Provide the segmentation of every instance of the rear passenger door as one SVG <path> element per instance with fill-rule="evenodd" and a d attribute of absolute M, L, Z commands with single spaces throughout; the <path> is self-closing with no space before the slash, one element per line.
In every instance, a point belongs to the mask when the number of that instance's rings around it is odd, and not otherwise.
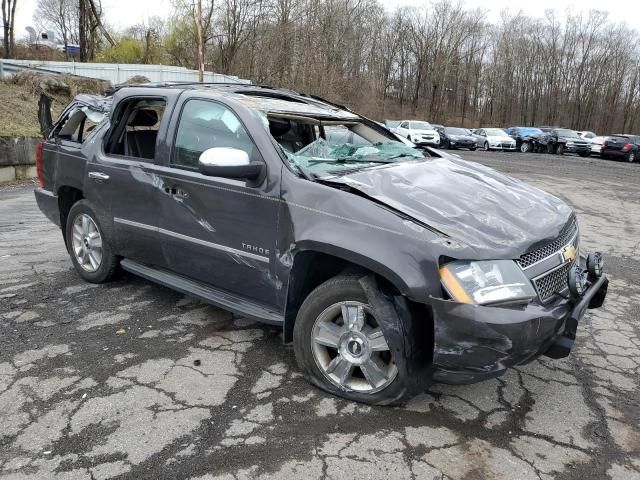
<path fill-rule="evenodd" d="M 276 294 L 280 287 L 274 275 L 274 269 L 279 193 L 279 176 L 268 176 L 259 186 L 240 179 L 206 176 L 198 172 L 198 160 L 202 152 L 212 147 L 224 147 L 245 150 L 253 162 L 264 161 L 244 124 L 231 108 L 217 101 L 197 98 L 187 99 L 177 111 L 171 124 L 175 137 L 168 167 L 162 178 L 163 185 L 160 224 L 165 252 L 170 269 L 175 272 L 234 294 L 254 300 L 265 306 L 276 306 Z"/>
<path fill-rule="evenodd" d="M 158 229 L 160 185 L 157 173 L 158 166 L 156 149 L 159 138 L 166 129 L 166 118 L 164 114 L 167 107 L 167 99 L 159 96 L 138 96 L 125 98 L 117 102 L 111 120 L 111 125 L 103 145 L 97 145 L 87 165 L 85 193 L 88 199 L 96 206 L 103 217 L 100 224 L 112 226 L 111 238 L 115 241 L 117 254 L 143 263 L 156 266 L 167 266 Z"/>

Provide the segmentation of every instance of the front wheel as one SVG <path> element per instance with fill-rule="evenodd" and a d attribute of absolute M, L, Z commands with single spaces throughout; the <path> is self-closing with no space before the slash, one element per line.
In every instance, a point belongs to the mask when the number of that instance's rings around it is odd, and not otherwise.
<path fill-rule="evenodd" d="M 527 153 L 531 151 L 531 144 L 528 142 L 524 142 L 521 144 L 520 151 L 523 153 Z"/>
<path fill-rule="evenodd" d="M 356 275 L 341 275 L 328 280 L 310 293 L 299 310 L 294 327 L 294 349 L 298 365 L 311 383 L 328 392 L 354 401 L 379 405 L 387 405 L 400 402 L 407 394 L 402 377 L 395 363 L 392 351 L 397 351 L 388 341 Z"/>
<path fill-rule="evenodd" d="M 558 144 L 557 148 L 556 146 L 556 151 L 557 155 L 564 155 L 565 149 L 564 145 L 562 144 Z"/>
<path fill-rule="evenodd" d="M 108 281 L 114 276 L 120 259 L 113 252 L 110 241 L 106 236 L 104 230 L 100 225 L 97 216 L 87 200 L 81 200 L 72 206 L 67 218 L 66 233 L 67 247 L 76 271 L 85 280 L 92 283 L 103 283 Z"/>
<path fill-rule="evenodd" d="M 487 142 L 485 142 L 483 146 L 483 148 L 485 151 L 489 151 L 490 150 L 489 143 Z"/>

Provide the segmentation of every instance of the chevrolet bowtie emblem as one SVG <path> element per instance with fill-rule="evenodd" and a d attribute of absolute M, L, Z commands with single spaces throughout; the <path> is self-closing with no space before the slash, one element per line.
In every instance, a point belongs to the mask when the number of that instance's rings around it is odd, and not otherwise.
<path fill-rule="evenodd" d="M 562 258 L 564 263 L 568 263 L 573 261 L 576 258 L 577 254 L 577 250 L 573 245 L 569 245 L 562 250 L 561 255 Z"/>

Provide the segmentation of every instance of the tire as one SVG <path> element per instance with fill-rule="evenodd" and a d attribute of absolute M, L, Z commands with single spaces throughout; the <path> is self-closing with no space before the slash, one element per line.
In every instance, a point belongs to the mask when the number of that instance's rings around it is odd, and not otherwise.
<path fill-rule="evenodd" d="M 66 230 L 67 248 L 75 268 L 79 275 L 85 280 L 91 283 L 106 283 L 114 277 L 119 263 L 119 258 L 113 252 L 112 239 L 107 236 L 89 202 L 83 199 L 74 204 L 70 210 L 67 219 Z"/>
<path fill-rule="evenodd" d="M 635 152 L 631 151 L 630 151 L 627 156 L 626 158 L 627 162 L 632 163 L 635 161 L 636 157 L 636 156 Z"/>
<path fill-rule="evenodd" d="M 477 149 L 477 147 L 473 147 L 468 149 L 471 151 L 476 151 Z"/>
<path fill-rule="evenodd" d="M 523 142 L 520 147 L 520 151 L 523 153 L 529 153 L 531 150 L 531 146 L 530 142 Z"/>
<path fill-rule="evenodd" d="M 564 155 L 565 148 L 563 144 L 558 144 L 556 148 L 556 154 L 559 155 Z"/>
<path fill-rule="evenodd" d="M 483 146 L 483 149 L 486 151 L 490 151 L 489 144 L 488 142 L 485 142 Z"/>
<path fill-rule="evenodd" d="M 308 381 L 319 388 L 330 393 L 353 401 L 375 405 L 387 405 L 400 403 L 407 395 L 402 376 L 393 359 L 392 351 L 396 351 L 395 345 L 388 345 L 375 318 L 359 279 L 361 275 L 339 275 L 320 285 L 308 295 L 297 314 L 293 337 L 297 363 Z M 363 312 L 364 326 L 359 330 L 356 325 L 348 329 L 342 315 L 343 308 L 352 313 Z M 362 318 L 353 314 L 353 319 Z M 373 334 L 376 341 L 370 341 Z"/>

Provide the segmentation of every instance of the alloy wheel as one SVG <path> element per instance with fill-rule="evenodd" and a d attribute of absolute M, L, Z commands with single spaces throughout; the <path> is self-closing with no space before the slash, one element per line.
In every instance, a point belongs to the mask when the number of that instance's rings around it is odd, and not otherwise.
<path fill-rule="evenodd" d="M 635 160 L 635 156 L 634 152 L 630 152 L 627 159 L 629 163 L 633 163 Z"/>
<path fill-rule="evenodd" d="M 88 214 L 80 214 L 74 220 L 72 230 L 72 247 L 75 258 L 78 264 L 84 270 L 90 273 L 96 272 L 101 267 L 103 250 L 102 247 L 102 238 L 99 230 L 93 219 Z"/>
<path fill-rule="evenodd" d="M 311 332 L 312 354 L 317 365 L 327 379 L 338 388 L 364 393 L 376 393 L 389 386 L 397 375 L 398 371 L 383 332 L 375 318 L 369 305 L 355 301 L 345 301 L 331 305 L 322 312 L 315 321 Z"/>

